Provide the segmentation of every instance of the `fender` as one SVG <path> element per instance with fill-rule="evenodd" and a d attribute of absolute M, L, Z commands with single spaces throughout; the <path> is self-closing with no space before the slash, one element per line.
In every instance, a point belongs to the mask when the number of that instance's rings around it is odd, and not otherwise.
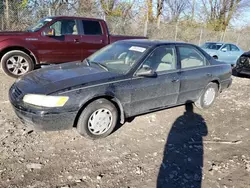
<path fill-rule="evenodd" d="M 111 92 L 107 92 L 105 93 L 100 93 L 93 96 L 85 99 L 80 105 L 79 108 L 80 106 L 80 111 L 84 109 L 87 105 L 93 101 L 98 99 L 101 98 L 105 98 L 116 103 L 119 108 L 120 114 L 120 123 L 123 124 L 125 123 L 125 118 L 126 118 L 125 114 L 124 109 L 119 99 L 115 97 L 115 94 Z"/>
<path fill-rule="evenodd" d="M 218 88 L 220 92 L 221 90 L 221 82 L 219 78 L 217 77 L 213 77 L 210 81 L 210 82 L 214 82 L 217 83 L 219 88 Z"/>
<path fill-rule="evenodd" d="M 16 38 L 14 39 L 7 39 L 0 42 L 1 46 L 0 48 L 0 52 L 3 51 L 8 48 L 15 47 L 25 48 L 27 50 L 33 55 L 36 61 L 36 63 L 39 63 L 38 53 L 37 53 L 36 49 L 32 44 L 27 41 L 20 39 Z"/>

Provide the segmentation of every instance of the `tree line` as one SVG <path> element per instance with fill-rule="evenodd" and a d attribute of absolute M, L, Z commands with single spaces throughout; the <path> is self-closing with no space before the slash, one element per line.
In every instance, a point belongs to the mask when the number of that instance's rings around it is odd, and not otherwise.
<path fill-rule="evenodd" d="M 51 15 L 60 15 L 69 14 L 101 16 L 105 18 L 111 17 L 115 17 L 127 20 L 135 17 L 141 20 L 141 22 L 156 23 L 159 28 L 162 23 L 176 23 L 176 22 L 203 25 L 208 28 L 215 31 L 224 31 L 229 27 L 231 27 L 232 19 L 240 19 L 249 10 L 250 4 L 249 0 L 42 0 L 0 0 L 0 10 L 1 24 L 7 28 L 12 24 L 18 23 L 22 19 L 30 19 L 29 17 L 25 18 L 25 13 L 34 18 L 39 18 Z"/>

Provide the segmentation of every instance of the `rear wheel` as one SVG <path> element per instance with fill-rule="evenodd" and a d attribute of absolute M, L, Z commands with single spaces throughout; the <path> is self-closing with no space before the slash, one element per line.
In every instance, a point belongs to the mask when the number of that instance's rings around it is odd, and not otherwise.
<path fill-rule="evenodd" d="M 83 136 L 94 139 L 103 138 L 111 134 L 117 124 L 118 118 L 118 113 L 117 109 L 114 104 L 109 101 L 105 99 L 99 99 L 95 101 L 94 101 L 88 105 L 87 106 L 83 111 L 80 116 L 77 125 L 77 131 Z"/>
<path fill-rule="evenodd" d="M 219 89 L 217 84 L 212 82 L 210 83 L 209 83 L 199 98 L 195 103 L 196 106 L 201 109 L 206 109 L 210 107 L 214 102 L 218 94 Z"/>
<path fill-rule="evenodd" d="M 16 50 L 12 50 L 14 51 L 10 51 L 5 54 L 4 55 L 1 60 L 1 66 L 5 74 L 14 78 L 17 78 L 33 70 L 34 68 L 34 64 L 30 56 L 24 52 L 22 51 Z"/>

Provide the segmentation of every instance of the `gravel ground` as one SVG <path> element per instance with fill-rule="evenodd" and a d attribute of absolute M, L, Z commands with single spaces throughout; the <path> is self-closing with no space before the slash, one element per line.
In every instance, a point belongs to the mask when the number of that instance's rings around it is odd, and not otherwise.
<path fill-rule="evenodd" d="M 6 188 L 26 187 L 30 188 L 67 187 L 80 188 L 95 188 L 99 187 L 108 188 L 148 188 L 159 187 L 170 188 L 174 187 L 215 188 L 245 188 L 250 187 L 250 142 L 249 138 L 250 132 L 250 79 L 233 77 L 233 86 L 221 94 L 212 108 L 202 111 L 194 108 L 182 106 L 138 117 L 131 122 L 124 125 L 110 136 L 104 139 L 92 141 L 79 136 L 74 129 L 60 132 L 37 132 L 27 129 L 18 119 L 13 112 L 8 100 L 7 91 L 14 80 L 0 73 L 1 86 L 0 101 L 0 188 Z"/>

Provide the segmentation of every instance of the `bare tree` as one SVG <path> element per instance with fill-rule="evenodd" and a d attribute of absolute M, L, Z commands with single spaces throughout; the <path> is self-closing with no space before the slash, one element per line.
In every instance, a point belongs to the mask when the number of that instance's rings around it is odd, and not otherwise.
<path fill-rule="evenodd" d="M 170 13 L 170 17 L 171 21 L 177 22 L 179 19 L 181 15 L 182 14 L 189 8 L 190 2 L 187 0 L 165 0 L 167 7 L 168 8 Z"/>
<path fill-rule="evenodd" d="M 249 7 L 249 3 L 248 0 L 214 0 L 216 1 L 210 0 L 202 0 L 202 6 L 203 14 L 204 12 L 206 17 L 205 19 L 206 21 L 214 30 L 219 31 L 225 31 L 229 24 L 232 19 L 236 14 L 242 7 Z"/>
<path fill-rule="evenodd" d="M 150 21 L 148 22 L 153 22 L 154 19 L 153 14 L 153 0 L 147 0 L 147 10 L 148 8 L 147 15 L 147 19 Z"/>
<path fill-rule="evenodd" d="M 100 0 L 100 3 L 105 15 L 108 16 L 112 15 L 113 10 L 115 7 L 116 0 Z"/>
<path fill-rule="evenodd" d="M 157 0 L 157 13 L 156 17 L 157 21 L 157 25 L 158 29 L 160 25 L 160 17 L 162 14 L 163 7 L 164 1 L 165 0 Z"/>

